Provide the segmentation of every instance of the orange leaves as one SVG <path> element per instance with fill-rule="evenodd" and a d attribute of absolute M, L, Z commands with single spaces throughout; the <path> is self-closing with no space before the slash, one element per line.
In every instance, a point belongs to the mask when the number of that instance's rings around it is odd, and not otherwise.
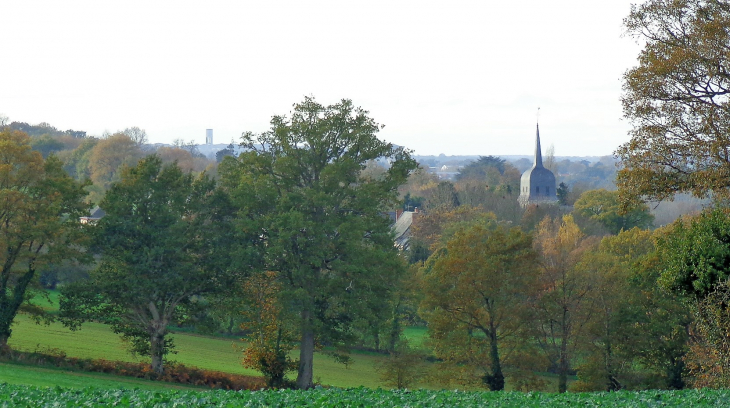
<path fill-rule="evenodd" d="M 266 376 L 270 387 L 280 387 L 284 385 L 284 376 L 287 372 L 295 370 L 297 362 L 292 360 L 288 354 L 294 347 L 296 343 L 295 332 L 285 317 L 283 308 L 279 299 L 281 284 L 278 280 L 278 274 L 272 270 L 249 277 L 244 283 L 245 309 L 241 312 L 245 320 L 240 326 L 247 334 L 244 339 L 247 343 L 243 353 L 242 363 L 245 367 L 255 369 L 262 372 Z"/>

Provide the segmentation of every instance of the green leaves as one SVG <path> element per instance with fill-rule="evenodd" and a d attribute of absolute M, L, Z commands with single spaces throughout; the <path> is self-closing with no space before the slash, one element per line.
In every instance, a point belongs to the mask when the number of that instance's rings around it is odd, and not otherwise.
<path fill-rule="evenodd" d="M 356 108 L 348 99 L 326 107 L 309 96 L 295 106 L 290 116 L 272 117 L 270 130 L 261 134 L 244 133 L 241 145 L 249 151 L 232 160 L 224 160 L 219 169 L 223 185 L 229 191 L 238 210 L 237 225 L 238 238 L 252 244 L 261 256 L 252 255 L 250 266 L 252 271 L 272 270 L 280 273 L 283 295 L 291 312 L 302 317 L 302 338 L 306 337 L 312 346 L 302 350 L 313 350 L 314 332 L 320 341 L 328 341 L 340 346 L 351 337 L 348 326 L 355 317 L 369 313 L 374 303 L 385 300 L 404 268 L 393 245 L 388 219 L 382 214 L 398 205 L 397 188 L 417 166 L 408 151 L 380 140 L 375 136 L 381 127 L 362 108 Z M 382 176 L 375 178 L 361 177 L 361 172 L 370 160 L 387 160 L 390 166 Z M 309 378 L 300 382 L 301 387 L 311 387 L 311 351 L 305 351 L 300 361 L 307 366 Z M 242 248 L 237 252 L 250 254 L 250 249 Z"/>
<path fill-rule="evenodd" d="M 623 230 L 629 230 L 635 227 L 644 228 L 650 227 L 654 218 L 646 204 L 640 203 L 624 208 L 620 205 L 618 192 L 608 191 L 604 189 L 590 190 L 583 193 L 575 203 L 574 207 L 577 214 L 584 218 L 590 219 L 601 224 L 605 228 L 612 234 L 617 234 Z"/>
<path fill-rule="evenodd" d="M 133 351 L 152 356 L 153 368 L 160 373 L 162 369 L 162 357 L 169 351 L 171 343 L 166 337 L 167 327 L 195 297 L 212 293 L 228 286 L 235 275 L 227 272 L 227 233 L 230 227 L 226 222 L 227 198 L 215 188 L 215 183 L 204 175 L 197 178 L 185 173 L 176 165 L 163 165 L 157 156 L 148 156 L 136 166 L 125 170 L 120 181 L 113 184 L 100 206 L 107 212 L 95 228 L 95 248 L 102 256 L 98 268 L 90 274 L 92 280 L 64 286 L 61 313 L 73 327 L 88 319 L 99 319 L 112 325 L 113 330 L 131 341 Z"/>
<path fill-rule="evenodd" d="M 710 407 L 725 406 L 730 397 L 730 390 L 645 391 L 638 392 L 587 393 L 565 394 L 503 392 L 498 393 L 416 390 L 391 391 L 379 389 L 375 390 L 363 388 L 350 389 L 320 388 L 308 391 L 296 391 L 290 390 L 243 392 L 215 391 L 167 391 L 111 390 L 88 388 L 79 390 L 0 384 L 0 399 L 2 406 L 15 407 L 36 407 L 43 406 L 66 407 L 107 406 L 144 408 L 151 407 L 288 407 L 294 406 L 318 408 L 323 407 L 444 407 L 455 408 L 480 406 L 514 408 L 580 407 L 586 408 L 614 406 L 629 407 Z"/>
<path fill-rule="evenodd" d="M 89 207 L 82 202 L 85 195 L 83 184 L 77 183 L 63 171 L 61 162 L 53 156 L 44 161 L 40 153 L 31 150 L 29 137 L 21 132 L 4 129 L 0 131 L 0 347 L 4 347 L 11 332 L 10 326 L 22 303 L 28 305 L 34 285 L 36 271 L 50 264 L 67 259 L 85 259 L 82 249 L 85 237 L 78 219 Z M 38 308 L 25 307 L 31 311 L 42 311 Z"/>
<path fill-rule="evenodd" d="M 714 209 L 688 221 L 678 220 L 664 237 L 660 237 L 658 244 L 659 253 L 662 260 L 663 270 L 660 281 L 667 289 L 693 297 L 702 298 L 712 291 L 721 280 L 727 280 L 730 275 L 730 218 L 726 212 L 720 209 Z"/>

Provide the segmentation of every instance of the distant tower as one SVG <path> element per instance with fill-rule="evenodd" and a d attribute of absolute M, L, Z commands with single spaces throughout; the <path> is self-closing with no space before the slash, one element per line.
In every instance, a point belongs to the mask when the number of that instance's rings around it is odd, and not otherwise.
<path fill-rule="evenodd" d="M 213 144 L 213 129 L 206 129 L 206 144 L 211 145 Z"/>
<path fill-rule="evenodd" d="M 531 204 L 557 204 L 556 187 L 556 182 L 554 174 L 543 166 L 542 160 L 539 129 L 539 125 L 537 125 L 535 155 L 534 164 L 532 168 L 524 172 L 521 178 L 521 184 L 520 195 L 518 199 L 521 206 L 525 207 Z"/>

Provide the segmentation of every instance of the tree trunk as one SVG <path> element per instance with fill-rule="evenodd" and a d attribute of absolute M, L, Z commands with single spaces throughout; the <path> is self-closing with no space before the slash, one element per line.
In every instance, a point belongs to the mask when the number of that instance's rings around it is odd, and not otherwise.
<path fill-rule="evenodd" d="M 313 364 L 314 342 L 314 334 L 311 319 L 310 312 L 306 310 L 301 313 L 302 321 L 302 329 L 300 347 L 300 354 L 298 372 L 296 383 L 298 388 L 304 390 L 309 389 L 313 387 Z"/>
<path fill-rule="evenodd" d="M 0 292 L 0 353 L 4 353 L 9 350 L 8 341 L 12 331 L 11 326 L 23 301 L 28 284 L 33 278 L 35 273 L 35 269 L 32 261 L 31 261 L 26 272 L 16 281 L 15 285 L 11 290 L 7 285 L 7 280 L 4 281 Z M 10 273 L 3 270 L 3 275 Z"/>
<path fill-rule="evenodd" d="M 15 315 L 13 312 L 11 317 L 6 316 L 11 313 L 7 313 L 4 309 L 0 314 L 1 315 L 0 320 L 0 354 L 4 354 L 9 350 L 8 341 L 12 331 L 10 327 L 11 324 Z"/>
<path fill-rule="evenodd" d="M 10 348 L 7 343 L 9 338 L 9 334 L 0 334 L 0 355 L 7 355 L 10 350 Z"/>
<path fill-rule="evenodd" d="M 401 331 L 400 322 L 400 315 L 398 311 L 400 304 L 400 300 L 395 306 L 393 314 L 392 322 L 389 339 L 389 347 L 388 352 L 395 352 L 397 343 L 400 338 Z"/>
<path fill-rule="evenodd" d="M 492 329 L 489 335 L 490 339 L 490 349 L 491 369 L 491 373 L 484 376 L 483 380 L 489 387 L 491 391 L 500 391 L 504 390 L 505 382 L 504 376 L 501 368 L 496 331 L 494 329 L 494 325 L 492 324 Z"/>
<path fill-rule="evenodd" d="M 606 340 L 605 349 L 605 368 L 607 376 L 606 378 L 607 384 L 606 382 L 607 391 L 617 391 L 621 389 L 622 385 L 614 375 L 612 356 L 612 349 L 610 333 L 610 323 L 607 323 L 605 333 Z"/>
<path fill-rule="evenodd" d="M 670 356 L 669 361 L 668 367 L 666 368 L 667 382 L 667 387 L 670 389 L 675 389 L 680 390 L 685 388 L 685 383 L 683 378 L 684 368 L 684 361 L 681 357 L 677 358 Z"/>
<path fill-rule="evenodd" d="M 568 353 L 567 349 L 568 345 L 569 333 L 567 310 L 563 310 L 562 325 L 559 364 L 559 374 L 558 393 L 565 393 L 567 390 L 567 376 L 569 367 L 568 360 Z"/>
<path fill-rule="evenodd" d="M 151 369 L 156 373 L 160 375 L 164 373 L 163 361 L 164 353 L 165 334 L 164 331 L 157 329 L 159 330 L 154 330 L 150 337 L 150 345 L 151 365 Z"/>
<path fill-rule="evenodd" d="M 157 306 L 154 302 L 150 301 L 148 308 L 152 317 L 149 323 L 148 330 L 150 337 L 150 346 L 151 368 L 156 374 L 164 374 L 163 359 L 166 352 L 165 345 L 165 339 L 167 332 L 167 325 L 169 321 L 169 317 L 165 314 L 160 312 Z M 170 305 L 170 310 L 174 310 L 174 305 Z"/>

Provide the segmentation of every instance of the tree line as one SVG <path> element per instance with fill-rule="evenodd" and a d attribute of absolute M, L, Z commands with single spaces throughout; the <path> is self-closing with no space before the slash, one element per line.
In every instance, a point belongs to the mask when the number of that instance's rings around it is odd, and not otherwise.
<path fill-rule="evenodd" d="M 84 199 L 91 185 L 73 178 L 69 166 L 93 155 L 44 156 L 25 133 L 5 126 L 0 131 L 0 197 L 1 244 L 0 345 L 6 350 L 12 320 L 19 311 L 43 315 L 35 303 L 37 271 L 63 262 L 94 263 L 87 276 L 62 286 L 61 319 L 73 329 L 90 319 L 103 321 L 128 340 L 134 351 L 151 356 L 152 368 L 160 373 L 174 344 L 169 336 L 170 325 L 241 324 L 248 341 L 243 363 L 262 371 L 271 386 L 286 386 L 288 372 L 296 371 L 296 387 L 313 387 L 313 353 L 320 350 L 347 364 L 347 349 L 354 345 L 390 353 L 381 369 L 396 386 L 407 386 L 422 374 L 424 356 L 401 335 L 404 324 L 426 324 L 434 374 L 428 380 L 502 390 L 509 379 L 517 389 L 545 389 L 543 370 L 558 375 L 557 391 L 567 391 L 570 376 L 578 376 L 571 386 L 574 390 L 609 390 L 648 388 L 726 387 L 730 381 L 728 298 L 730 230 L 728 198 L 727 110 L 728 64 L 725 49 L 730 40 L 730 6 L 719 0 L 650 0 L 633 8 L 624 22 L 628 34 L 644 42 L 638 65 L 624 74 L 624 116 L 632 123 L 631 140 L 617 149 L 619 191 L 593 190 L 578 193 L 560 185 L 562 206 L 516 206 L 519 171 L 494 156 L 483 157 L 464 169 L 454 183 L 437 180 L 419 168 L 408 151 L 377 139 L 380 125 L 347 99 L 327 107 L 307 97 L 286 116 L 273 116 L 268 132 L 242 134 L 243 154 L 224 157 L 213 178 L 152 154 L 121 167 L 121 171 L 96 180 L 104 191 L 96 198 L 108 214 L 95 225 L 81 224 L 79 218 L 89 206 Z M 684 192 L 713 203 L 705 210 L 654 230 L 646 201 L 667 199 Z M 395 246 L 387 212 L 399 207 L 426 209 L 414 218 L 409 245 L 401 252 Z"/>

